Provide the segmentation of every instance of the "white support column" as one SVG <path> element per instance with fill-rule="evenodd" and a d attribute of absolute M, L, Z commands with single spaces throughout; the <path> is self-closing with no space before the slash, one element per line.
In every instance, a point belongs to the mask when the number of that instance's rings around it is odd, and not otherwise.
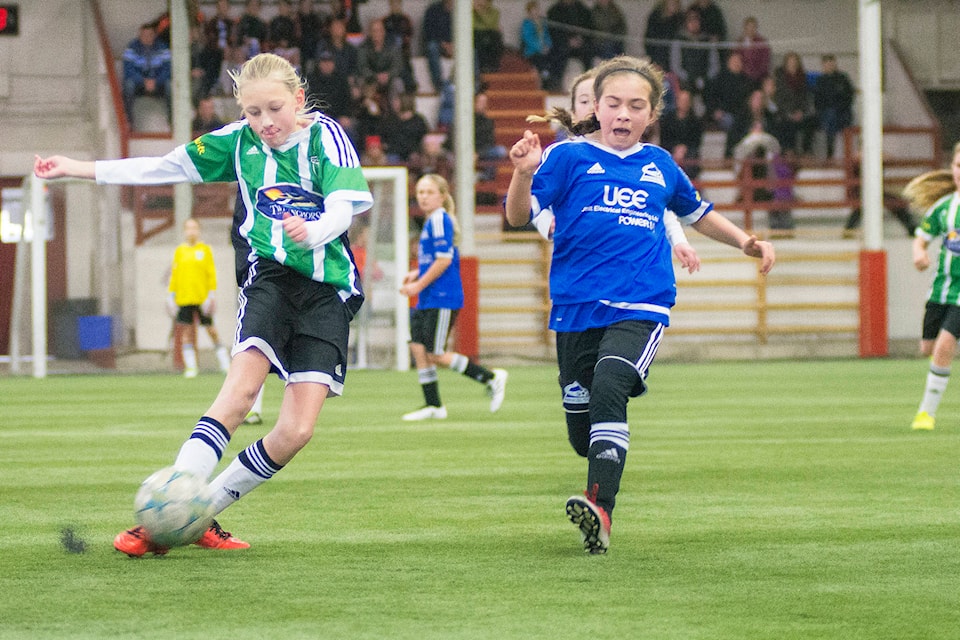
<path fill-rule="evenodd" d="M 859 81 L 862 93 L 861 142 L 861 199 L 864 249 L 877 250 L 882 247 L 883 227 L 883 165 L 882 158 L 883 136 L 882 75 L 882 45 L 881 0 L 859 0 Z"/>
<path fill-rule="evenodd" d="M 455 97 L 455 121 L 454 130 L 456 212 L 461 229 L 461 254 L 467 256 L 475 255 L 474 221 L 475 201 L 475 168 L 473 160 L 475 153 L 474 128 L 474 87 L 475 83 L 472 3 L 467 0 L 455 0 L 453 11 L 453 40 L 455 48 L 453 79 L 456 88 Z"/>
<path fill-rule="evenodd" d="M 176 144 L 182 144 L 190 139 L 192 115 L 190 65 L 190 32 L 191 19 L 188 15 L 186 0 L 170 0 L 172 75 L 172 129 L 173 139 Z M 179 183 L 174 186 L 174 210 L 176 230 L 178 234 L 184 223 L 192 214 L 193 195 L 191 185 L 187 183 Z"/>
<path fill-rule="evenodd" d="M 43 181 L 31 175 L 30 180 L 30 224 L 32 236 L 31 249 L 31 306 L 32 328 L 33 378 L 47 378 L 47 304 L 46 269 L 47 209 Z M 26 233 L 26 223 L 23 231 Z"/>

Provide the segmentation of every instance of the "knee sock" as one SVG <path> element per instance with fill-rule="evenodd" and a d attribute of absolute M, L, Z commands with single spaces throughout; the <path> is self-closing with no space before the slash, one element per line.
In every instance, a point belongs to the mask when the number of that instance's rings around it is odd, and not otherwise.
<path fill-rule="evenodd" d="M 229 442 L 231 436 L 222 424 L 210 417 L 204 416 L 198 422 L 190 436 L 182 445 L 174 464 L 177 469 L 190 472 L 206 480 L 210 475 L 222 456 Z"/>
<path fill-rule="evenodd" d="M 587 456 L 588 462 L 587 493 L 595 503 L 605 509 L 608 515 L 612 516 L 616 498 L 619 489 L 629 443 L 629 431 L 627 423 L 598 423 L 592 425 L 590 433 L 590 444 Z"/>
<path fill-rule="evenodd" d="M 274 476 L 283 466 L 272 461 L 266 452 L 261 439 L 250 445 L 237 456 L 224 471 L 219 474 L 210 484 L 214 497 L 215 513 L 219 513 L 264 482 Z"/>
<path fill-rule="evenodd" d="M 187 344 L 185 343 L 182 348 L 182 355 L 186 369 L 190 369 L 197 370 L 197 356 L 195 348 L 193 344 Z"/>
<path fill-rule="evenodd" d="M 449 369 L 460 373 L 465 376 L 483 384 L 485 384 L 495 376 L 492 371 L 473 362 L 467 356 L 454 352 Z"/>
<path fill-rule="evenodd" d="M 948 383 L 950 374 L 950 367 L 939 367 L 931 363 L 926 382 L 924 394 L 918 411 L 925 411 L 933 417 L 937 410 Z"/>
<path fill-rule="evenodd" d="M 263 399 L 264 393 L 264 386 L 262 385 L 259 390 L 253 405 L 250 410 L 250 413 L 254 413 L 258 415 L 262 414 Z"/>
<path fill-rule="evenodd" d="M 442 406 L 439 392 L 437 372 L 436 367 L 431 367 L 423 369 L 418 369 L 418 378 L 422 388 L 426 405 L 431 406 L 438 407 Z"/>

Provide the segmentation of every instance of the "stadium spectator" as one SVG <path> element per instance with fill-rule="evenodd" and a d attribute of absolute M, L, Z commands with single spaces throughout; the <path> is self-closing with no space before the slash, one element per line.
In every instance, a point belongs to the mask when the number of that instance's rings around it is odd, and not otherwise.
<path fill-rule="evenodd" d="M 691 93 L 685 89 L 680 89 L 676 95 L 676 107 L 674 111 L 662 115 L 659 123 L 660 145 L 670 153 L 675 163 L 679 165 L 691 179 L 695 179 L 699 174 L 700 170 L 699 160 L 704 131 L 704 122 L 694 111 Z"/>
<path fill-rule="evenodd" d="M 714 0 L 694 0 L 689 7 L 696 10 L 700 14 L 702 32 L 708 36 L 709 41 L 717 44 L 721 60 L 721 64 L 726 60 L 728 49 L 724 46 L 727 40 L 727 30 L 726 21 L 722 9 Z"/>
<path fill-rule="evenodd" d="M 221 372 L 227 372 L 230 364 L 230 357 L 226 347 L 222 344 L 212 318 L 215 308 L 215 296 L 217 284 L 216 270 L 211 246 L 201 241 L 201 226 L 196 219 L 192 218 L 185 221 L 183 228 L 183 241 L 174 251 L 168 287 L 167 309 L 175 323 L 175 344 L 180 343 L 184 366 L 183 375 L 187 378 L 196 378 L 198 371 L 196 323 L 205 328 L 214 346 Z"/>
<path fill-rule="evenodd" d="M 758 122 L 754 127 L 734 148 L 735 172 L 741 182 L 741 192 L 738 200 L 749 200 L 743 194 L 748 191 L 750 195 L 749 201 L 757 203 L 774 202 L 783 205 L 768 210 L 768 222 L 771 234 L 781 237 L 791 236 L 795 225 L 788 204 L 794 200 L 792 182 L 795 173 L 788 158 L 783 155 L 778 141 L 775 136 L 765 131 Z"/>
<path fill-rule="evenodd" d="M 402 61 L 400 76 L 404 86 L 404 93 L 415 93 L 418 87 L 412 68 L 412 42 L 414 30 L 412 19 L 404 12 L 402 0 L 389 0 L 389 11 L 382 19 L 387 34 L 387 38 L 401 51 Z"/>
<path fill-rule="evenodd" d="M 836 57 L 832 54 L 824 54 L 821 59 L 821 74 L 816 78 L 812 91 L 815 111 L 821 128 L 826 135 L 827 157 L 834 158 L 836 136 L 853 123 L 852 107 L 855 93 L 853 85 L 848 75 L 838 69 Z"/>
<path fill-rule="evenodd" d="M 544 90 L 553 91 L 559 88 L 559 81 L 557 77 L 557 65 L 555 61 L 555 57 L 550 55 L 552 51 L 552 41 L 549 29 L 540 8 L 538 0 L 531 0 L 526 3 L 526 15 L 521 24 L 520 34 L 521 56 L 536 68 L 540 78 L 541 86 Z"/>
<path fill-rule="evenodd" d="M 347 76 L 336 67 L 336 59 L 330 51 L 322 51 L 319 55 L 314 70 L 307 74 L 307 84 L 310 101 L 317 103 L 324 113 L 336 120 L 352 137 L 356 137 L 356 124 L 355 120 L 357 108 L 354 89 Z"/>
<path fill-rule="evenodd" d="M 252 57 L 263 50 L 267 43 L 268 31 L 268 26 L 261 17 L 261 0 L 245 0 L 244 11 L 238 20 L 237 29 L 238 42 L 246 48 L 248 58 Z"/>
<path fill-rule="evenodd" d="M 135 99 L 140 96 L 153 96 L 164 100 L 169 121 L 171 110 L 171 51 L 165 44 L 157 40 L 155 27 L 151 24 L 142 24 L 139 29 L 138 37 L 130 42 L 123 53 L 123 90 L 124 104 L 128 120 L 133 125 L 133 107 Z"/>
<path fill-rule="evenodd" d="M 757 85 L 771 73 L 771 50 L 767 39 L 759 33 L 757 17 L 749 16 L 744 19 L 741 34 L 738 39 L 736 49 L 741 55 L 743 59 L 743 72 Z"/>
<path fill-rule="evenodd" d="M 715 76 L 707 82 L 704 92 L 705 113 L 710 123 L 724 132 L 728 132 L 736 119 L 746 110 L 749 97 L 755 87 L 754 83 L 743 71 L 743 63 L 742 54 L 738 51 L 732 51 L 728 57 L 724 68 Z"/>
<path fill-rule="evenodd" d="M 223 62 L 223 51 L 217 45 L 213 35 L 201 26 L 194 26 L 190 30 L 191 40 L 191 95 L 194 105 L 203 98 L 209 95 L 217 84 Z"/>
<path fill-rule="evenodd" d="M 500 11 L 493 5 L 492 0 L 473 0 L 472 22 L 477 69 L 479 73 L 491 73 L 499 70 L 504 47 L 504 41 L 500 23 Z"/>
<path fill-rule="evenodd" d="M 599 33 L 606 34 L 606 36 L 597 36 L 594 40 L 594 53 L 597 58 L 604 60 L 623 54 L 628 28 L 626 19 L 622 11 L 614 0 L 595 0 L 595 4 L 591 9 L 592 28 Z"/>
<path fill-rule="evenodd" d="M 277 47 L 299 47 L 299 42 L 297 38 L 297 25 L 291 0 L 278 0 L 275 14 L 268 24 L 268 41 L 271 48 L 274 52 Z M 287 55 L 281 55 L 286 59 L 291 60 Z"/>
<path fill-rule="evenodd" d="M 425 117 L 416 110 L 416 98 L 414 94 L 403 93 L 392 96 L 392 108 L 385 118 L 384 133 L 384 142 L 388 158 L 392 164 L 405 163 L 420 150 L 423 139 L 430 131 L 430 127 Z"/>
<path fill-rule="evenodd" d="M 214 15 L 206 22 L 205 29 L 209 38 L 213 40 L 221 51 L 225 52 L 229 44 L 236 41 L 237 37 L 237 20 L 232 16 L 230 6 L 229 0 L 217 0 Z"/>
<path fill-rule="evenodd" d="M 774 99 L 777 109 L 776 134 L 784 153 L 795 152 L 809 155 L 812 150 L 812 144 L 817 125 L 813 110 L 812 96 L 808 86 L 807 77 L 799 53 L 789 51 L 784 57 L 783 62 L 774 72 Z"/>
<path fill-rule="evenodd" d="M 418 245 L 418 268 L 407 273 L 399 290 L 403 295 L 418 298 L 410 320 L 410 346 L 426 406 L 401 416 L 404 421 L 420 421 L 447 418 L 447 410 L 440 398 L 437 366 L 448 368 L 484 385 L 491 397 L 490 412 L 498 412 L 504 400 L 508 373 L 502 369 L 487 369 L 464 355 L 446 349 L 448 336 L 464 303 L 464 296 L 460 273 L 459 228 L 455 215 L 453 199 L 447 181 L 441 176 L 429 173 L 418 180 L 415 187 L 417 204 L 424 218 L 424 222 Z"/>
<path fill-rule="evenodd" d="M 379 86 L 381 92 L 388 97 L 394 94 L 403 92 L 403 85 L 400 75 L 402 67 L 402 54 L 399 49 L 394 43 L 387 40 L 386 33 L 382 20 L 376 19 L 370 22 L 366 39 L 358 48 L 357 65 L 356 73 L 358 82 L 362 84 L 373 82 Z"/>
<path fill-rule="evenodd" d="M 735 117 L 732 125 L 727 134 L 725 146 L 725 157 L 730 159 L 733 155 L 733 149 L 739 143 L 752 131 L 762 131 L 775 136 L 776 119 L 775 112 L 770 109 L 766 92 L 761 89 L 756 89 L 751 93 L 747 103 L 747 109 Z"/>
<path fill-rule="evenodd" d="M 452 35 L 452 8 L 453 0 L 437 0 L 428 6 L 423 15 L 421 32 L 423 43 L 423 51 L 428 63 L 429 73 L 435 92 L 441 93 L 447 80 L 444 76 L 441 59 L 452 59 L 454 51 Z"/>
<path fill-rule="evenodd" d="M 570 59 L 578 59 L 582 66 L 582 72 L 592 68 L 593 44 L 588 34 L 593 28 L 590 10 L 581 0 L 558 0 L 547 10 L 547 15 L 553 47 L 553 55 L 557 57 L 557 76 L 561 84 Z"/>
<path fill-rule="evenodd" d="M 301 66 L 304 72 L 312 71 L 316 57 L 319 52 L 318 47 L 329 25 L 329 16 L 318 12 L 315 6 L 315 0 L 300 0 L 298 7 L 296 22 L 297 32 L 297 39 L 299 43 L 301 55 Z"/>
<path fill-rule="evenodd" d="M 682 10 L 680 0 L 660 0 L 653 8 L 648 16 L 644 36 L 644 45 L 647 56 L 664 71 L 671 69 L 671 59 L 673 43 L 683 25 L 684 14 Z"/>
<path fill-rule="evenodd" d="M 191 123 L 192 136 L 195 138 L 220 128 L 225 124 L 217 114 L 215 101 L 212 97 L 206 96 L 199 101 L 196 109 L 195 116 Z"/>
<path fill-rule="evenodd" d="M 324 51 L 328 51 L 333 55 L 336 62 L 336 68 L 347 76 L 355 88 L 363 85 L 357 79 L 358 55 L 357 48 L 348 41 L 346 24 L 342 19 L 334 18 L 329 23 L 327 36 L 319 45 L 315 56 Z"/>
<path fill-rule="evenodd" d="M 376 136 L 382 140 L 385 136 L 387 119 L 390 112 L 390 97 L 383 86 L 379 84 L 374 80 L 370 80 L 362 86 L 356 114 L 356 138 L 362 142 L 371 136 Z"/>
<path fill-rule="evenodd" d="M 718 51 L 710 35 L 702 30 L 700 14 L 696 9 L 688 9 L 684 15 L 683 26 L 674 41 L 671 56 L 670 69 L 682 86 L 688 89 L 697 98 L 701 99 L 706 83 L 719 72 L 720 66 Z"/>

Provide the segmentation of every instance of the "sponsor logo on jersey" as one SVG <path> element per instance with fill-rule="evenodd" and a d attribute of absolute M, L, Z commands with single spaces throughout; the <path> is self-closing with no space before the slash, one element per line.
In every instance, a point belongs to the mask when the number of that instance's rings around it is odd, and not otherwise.
<path fill-rule="evenodd" d="M 603 203 L 607 206 L 616 206 L 636 209 L 641 210 L 645 208 L 648 192 L 642 189 L 635 190 L 626 187 L 605 185 L 603 195 Z"/>
<path fill-rule="evenodd" d="M 949 231 L 944 239 L 943 244 L 948 250 L 955 254 L 960 254 L 960 230 L 956 229 L 953 229 Z"/>
<path fill-rule="evenodd" d="M 605 174 L 605 169 L 601 166 L 599 162 L 597 162 L 588 169 L 586 173 L 591 175 L 596 174 Z"/>
<path fill-rule="evenodd" d="M 652 182 L 665 188 L 666 187 L 664 178 L 662 173 L 655 163 L 651 162 L 646 165 L 642 168 L 642 174 L 640 178 L 640 182 Z"/>
<path fill-rule="evenodd" d="M 198 155 L 204 155 L 205 151 L 205 145 L 202 140 L 198 136 L 198 138 L 194 140 L 194 144 L 197 150 Z"/>
<path fill-rule="evenodd" d="M 281 221 L 287 213 L 303 218 L 308 221 L 314 221 L 319 219 L 323 211 L 323 198 L 318 194 L 306 190 L 298 185 L 285 183 L 261 187 L 257 192 L 256 205 L 257 210 L 269 217 Z"/>

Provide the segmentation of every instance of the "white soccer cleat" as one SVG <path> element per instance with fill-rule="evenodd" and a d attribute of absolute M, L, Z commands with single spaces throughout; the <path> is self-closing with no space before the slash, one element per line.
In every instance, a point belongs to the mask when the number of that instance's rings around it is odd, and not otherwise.
<path fill-rule="evenodd" d="M 426 406 L 422 408 L 403 415 L 402 418 L 403 421 L 420 421 L 434 419 L 447 419 L 447 412 L 445 407 Z"/>
<path fill-rule="evenodd" d="M 491 397 L 490 406 L 490 410 L 493 414 L 499 410 L 505 398 L 505 391 L 508 373 L 505 369 L 493 369 L 494 377 L 486 383 Z"/>

